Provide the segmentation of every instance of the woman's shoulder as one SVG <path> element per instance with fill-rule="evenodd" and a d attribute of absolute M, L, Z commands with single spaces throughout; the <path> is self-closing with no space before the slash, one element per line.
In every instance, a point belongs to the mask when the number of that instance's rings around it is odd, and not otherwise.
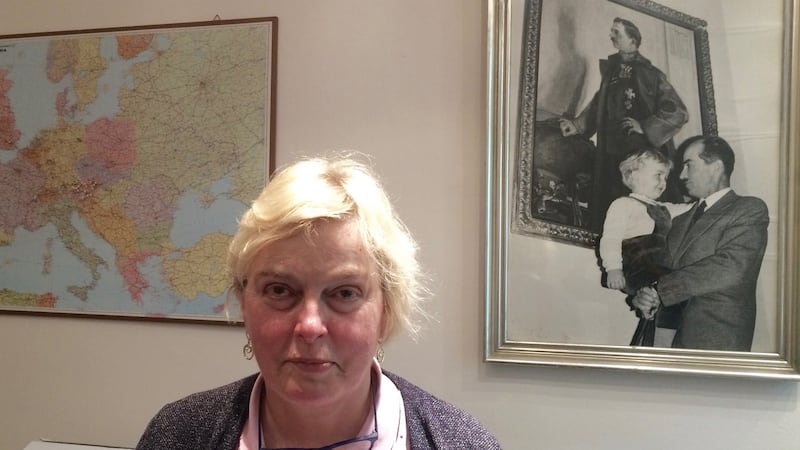
<path fill-rule="evenodd" d="M 225 385 L 202 391 L 191 394 L 183 398 L 166 405 L 165 408 L 179 409 L 180 410 L 189 408 L 197 412 L 201 412 L 205 411 L 214 412 L 223 404 L 237 405 L 243 403 L 247 406 L 251 392 L 256 380 L 257 375 L 252 375 L 247 377 Z"/>
<path fill-rule="evenodd" d="M 497 449 L 501 448 L 497 440 L 475 417 L 463 410 L 433 395 L 405 379 L 384 369 L 383 373 L 396 385 L 402 396 L 405 409 L 406 419 L 412 448 L 462 448 Z"/>
<path fill-rule="evenodd" d="M 229 384 L 192 394 L 164 405 L 151 420 L 144 432 L 136 449 L 147 449 L 172 448 L 174 449 L 191 448 L 196 444 L 215 442 L 220 449 L 235 448 L 246 416 L 249 403 L 249 397 L 258 375 L 253 375 Z"/>

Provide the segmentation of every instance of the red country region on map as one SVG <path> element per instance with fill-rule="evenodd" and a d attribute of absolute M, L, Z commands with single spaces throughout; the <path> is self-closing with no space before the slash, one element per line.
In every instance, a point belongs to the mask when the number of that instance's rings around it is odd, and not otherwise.
<path fill-rule="evenodd" d="M 119 119 L 111 120 L 107 118 L 101 118 L 86 126 L 86 141 L 89 157 L 100 162 L 106 167 L 118 170 L 128 170 L 132 167 L 136 157 L 135 136 L 135 124 L 129 119 Z"/>
<path fill-rule="evenodd" d="M 40 220 L 38 208 L 40 203 L 37 199 L 39 193 L 46 183 L 46 177 L 32 162 L 24 158 L 16 158 L 8 163 L 0 165 L 0 216 L 0 228 L 12 234 L 16 227 L 23 226 L 29 230 L 35 230 L 40 224 Z"/>
<path fill-rule="evenodd" d="M 143 262 L 150 256 L 156 255 L 156 252 L 143 252 L 128 257 L 123 260 L 118 262 L 119 271 L 128 286 L 128 290 L 133 300 L 138 303 L 142 303 L 142 294 L 144 290 L 151 286 L 139 270 L 138 265 Z"/>
<path fill-rule="evenodd" d="M 50 308 L 54 308 L 55 304 L 59 298 L 51 293 L 45 293 L 39 297 L 37 302 L 37 306 L 41 307 Z"/>
<path fill-rule="evenodd" d="M 125 35 L 117 37 L 118 54 L 125 59 L 131 59 L 149 48 L 154 37 L 154 34 L 141 34 L 139 35 Z"/>
<path fill-rule="evenodd" d="M 7 93 L 11 89 L 12 81 L 6 78 L 8 70 L 0 70 L 0 150 L 11 150 L 15 148 L 16 144 L 20 137 L 21 133 L 16 127 L 15 119 Z"/>
<path fill-rule="evenodd" d="M 65 89 L 56 95 L 56 110 L 59 116 L 64 117 L 73 118 L 77 110 L 77 103 L 70 103 L 68 99 L 69 91 L 68 89 Z"/>

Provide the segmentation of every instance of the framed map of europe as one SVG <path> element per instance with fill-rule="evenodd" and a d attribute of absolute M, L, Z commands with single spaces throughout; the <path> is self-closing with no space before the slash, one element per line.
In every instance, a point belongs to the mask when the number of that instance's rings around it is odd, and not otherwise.
<path fill-rule="evenodd" d="M 148 26 L 0 36 L 0 311 L 122 317 L 225 321 L 226 278 L 224 264 L 228 240 L 235 231 L 237 220 L 263 186 L 274 162 L 274 143 L 277 21 L 275 17 Z"/>

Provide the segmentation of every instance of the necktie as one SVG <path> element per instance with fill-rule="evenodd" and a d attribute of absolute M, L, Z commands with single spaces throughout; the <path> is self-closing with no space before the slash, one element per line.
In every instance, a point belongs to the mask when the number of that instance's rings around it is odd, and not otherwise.
<path fill-rule="evenodd" d="M 698 205 L 693 215 L 691 220 L 690 227 L 694 225 L 698 219 L 702 216 L 705 210 L 706 206 L 706 204 L 704 200 L 698 204 Z"/>

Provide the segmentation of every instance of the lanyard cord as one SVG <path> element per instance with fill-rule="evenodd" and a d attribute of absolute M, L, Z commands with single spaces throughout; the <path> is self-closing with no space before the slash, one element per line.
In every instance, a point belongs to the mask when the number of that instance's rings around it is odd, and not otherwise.
<path fill-rule="evenodd" d="M 370 385 L 373 407 L 374 429 L 370 434 L 340 441 L 326 446 L 315 448 L 299 448 L 293 447 L 289 448 L 271 449 L 274 450 L 330 450 L 353 443 L 365 441 L 369 441 L 371 450 L 378 437 L 377 410 L 374 384 L 371 379 Z M 258 436 L 258 450 L 271 450 L 262 447 L 262 423 L 261 418 L 264 394 L 259 400 L 258 423 L 258 427 L 259 431 Z"/>

